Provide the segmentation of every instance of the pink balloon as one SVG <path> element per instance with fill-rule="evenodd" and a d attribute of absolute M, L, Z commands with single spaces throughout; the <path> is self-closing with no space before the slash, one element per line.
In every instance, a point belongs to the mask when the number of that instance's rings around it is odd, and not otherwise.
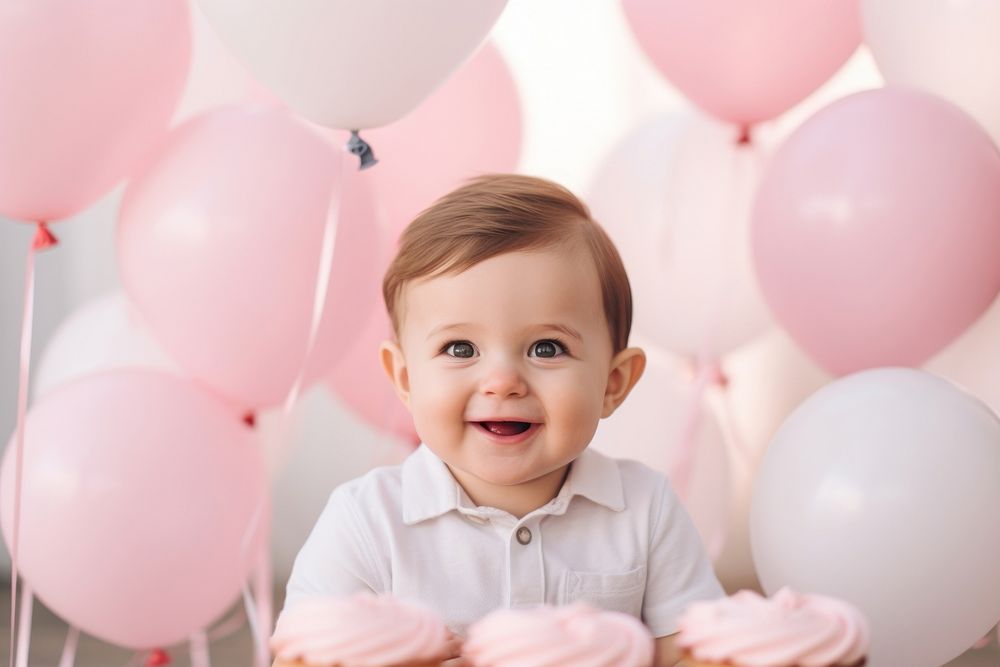
<path fill-rule="evenodd" d="M 777 320 L 820 365 L 837 375 L 875 366 L 917 366 L 961 333 L 981 315 L 1000 290 L 1000 154 L 985 131 L 955 106 L 922 92 L 889 88 L 852 95 L 824 108 L 799 128 L 773 158 L 759 190 L 753 218 L 752 240 L 756 269 L 762 290 Z"/>
<path fill-rule="evenodd" d="M 33 406 L 27 420 L 21 509 L 19 567 L 39 598 L 61 617 L 88 633 L 119 645 L 142 649 L 178 642 L 212 622 L 232 604 L 267 539 L 267 482 L 259 447 L 253 434 L 215 398 L 183 378 L 150 371 L 114 371 L 94 375 L 64 385 Z M 2 529 L 9 546 L 12 534 L 15 446 L 8 445 L 2 466 Z"/>
<path fill-rule="evenodd" d="M 857 0 L 681 0 L 622 0 L 626 15 L 641 46 L 660 71 L 695 104 L 718 118 L 742 125 L 751 125 L 777 116 L 801 101 L 833 75 L 857 47 L 861 39 L 861 25 Z"/>
<path fill-rule="evenodd" d="M 190 21 L 187 3 L 180 0 L 35 0 L 0 3 L 0 136 L 0 214 L 28 221 L 48 221 L 64 218 L 90 204 L 135 170 L 164 134 L 183 87 L 190 57 Z"/>
<path fill-rule="evenodd" d="M 395 239 L 412 219 L 435 200 L 461 184 L 463 180 L 485 173 L 514 171 L 520 154 L 522 138 L 522 116 L 515 82 L 501 55 L 491 44 L 486 44 L 475 56 L 419 107 L 401 120 L 383 128 L 365 131 L 364 135 L 380 161 L 377 168 L 371 170 L 373 186 L 381 213 L 388 222 L 391 238 Z"/>
<path fill-rule="evenodd" d="M 355 342 L 349 354 L 339 361 L 327 378 L 328 387 L 355 413 L 376 429 L 394 435 L 407 442 L 415 444 L 421 442 L 413 424 L 412 416 L 396 395 L 388 378 L 382 369 L 378 353 L 380 342 L 392 337 L 391 325 L 383 308 L 367 321 L 359 339 Z"/>
<path fill-rule="evenodd" d="M 275 405 L 284 400 L 303 363 L 312 315 L 324 227 L 334 184 L 341 180 L 342 203 L 326 303 L 305 374 L 307 384 L 324 376 L 357 336 L 358 325 L 376 304 L 370 297 L 378 288 L 378 235 L 368 191 L 357 169 L 357 161 L 286 112 L 273 108 L 231 107 L 207 114 L 183 125 L 170 136 L 169 145 L 152 168 L 128 186 L 120 213 L 118 241 L 123 283 L 160 342 L 184 369 L 225 396 L 251 409 Z"/>

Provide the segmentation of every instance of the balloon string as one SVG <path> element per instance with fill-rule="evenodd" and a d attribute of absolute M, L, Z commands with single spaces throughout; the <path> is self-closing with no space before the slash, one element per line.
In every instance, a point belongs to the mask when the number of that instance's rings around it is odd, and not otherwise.
<path fill-rule="evenodd" d="M 728 389 L 728 382 L 722 386 L 725 390 L 722 397 L 723 401 L 723 416 L 725 428 L 724 432 L 732 449 L 738 454 L 740 461 L 743 465 L 750 465 L 753 460 L 753 453 L 746 439 L 740 431 L 739 425 L 734 407 L 731 393 Z"/>
<path fill-rule="evenodd" d="M 210 658 L 206 634 L 204 631 L 193 633 L 189 638 L 190 652 L 190 661 L 192 667 L 211 667 Z"/>
<path fill-rule="evenodd" d="M 248 584 L 244 584 L 242 588 L 242 596 L 247 620 L 253 640 L 254 650 L 254 663 L 255 667 L 266 667 L 269 654 L 265 639 L 261 630 L 256 611 L 256 606 Z"/>
<path fill-rule="evenodd" d="M 725 386 L 727 380 L 718 362 L 707 361 L 699 364 L 695 378 L 692 394 L 688 402 L 678 444 L 677 455 L 671 468 L 670 478 L 676 492 L 682 500 L 687 500 L 693 469 L 698 430 L 703 412 L 705 393 L 708 387 L 714 385 Z"/>
<path fill-rule="evenodd" d="M 265 544 L 260 553 L 258 564 L 254 571 L 254 580 L 256 596 L 256 606 L 257 616 L 262 633 L 258 640 L 261 646 L 262 655 L 268 656 L 267 639 L 272 632 L 273 620 L 273 575 L 269 547 Z"/>
<path fill-rule="evenodd" d="M 32 622 L 33 600 L 33 592 L 30 583 L 26 581 L 24 587 L 23 596 L 21 601 L 20 616 L 20 625 L 18 632 L 17 667 L 27 667 L 30 647 L 30 642 Z"/>
<path fill-rule="evenodd" d="M 289 415 L 296 402 L 302 387 L 308 366 L 308 362 L 314 346 L 326 304 L 333 257 L 341 212 L 343 183 L 346 178 L 347 152 L 340 152 L 340 172 L 332 186 L 331 196 L 326 217 L 321 247 L 319 267 L 315 284 L 313 306 L 308 336 L 302 362 L 294 382 L 286 398 L 283 411 L 284 415 Z"/>
<path fill-rule="evenodd" d="M 74 667 L 76 654 L 80 632 L 79 628 L 71 625 L 68 630 L 61 658 L 60 657 L 59 667 Z"/>
<path fill-rule="evenodd" d="M 1000 631 L 1000 626 L 995 626 L 981 638 L 974 643 L 971 648 L 978 650 L 989 646 L 992 642 L 995 632 Z"/>
<path fill-rule="evenodd" d="M 339 172 L 331 185 L 331 194 L 325 218 L 318 268 L 313 292 L 314 297 L 307 339 L 300 366 L 284 402 L 276 429 L 278 433 L 274 439 L 278 451 L 265 452 L 270 469 L 276 469 L 287 454 L 291 415 L 301 393 L 327 301 L 328 291 L 341 214 L 343 186 L 347 176 L 348 148 L 339 152 Z M 247 619 L 254 641 L 256 666 L 265 667 L 268 656 L 267 643 L 261 625 L 266 623 L 269 636 L 272 611 L 270 597 L 270 580 L 266 592 L 257 591 L 261 599 L 259 605 L 255 604 L 248 583 L 244 583 L 243 596 Z M 268 498 L 261 498 L 244 533 L 241 551 L 244 560 L 247 556 Z M 270 577 L 270 565 L 267 561 L 258 565 L 266 570 L 266 574 L 256 573 L 258 589 L 262 587 L 261 577 Z M 250 426 L 255 422 L 251 413 L 245 419 Z M 266 550 L 269 540 L 260 541 Z"/>
<path fill-rule="evenodd" d="M 270 635 L 273 621 L 272 586 L 272 571 L 267 539 L 259 543 L 260 552 L 257 556 L 256 563 L 251 574 L 257 594 L 256 600 L 251 593 L 249 584 L 245 582 L 242 588 L 245 617 L 250 630 L 255 651 L 255 667 L 266 667 L 269 654 L 267 639 Z M 259 502 L 243 536 L 241 547 L 241 560 L 245 561 L 254 542 L 253 538 L 258 526 L 267 501 L 265 497 Z"/>
<path fill-rule="evenodd" d="M 213 628 L 208 633 L 208 641 L 214 642 L 230 636 L 242 629 L 243 626 L 246 621 L 245 611 L 242 605 L 237 608 L 226 618 L 221 621 Z"/>
<path fill-rule="evenodd" d="M 44 221 L 38 221 L 36 232 L 26 258 L 22 323 L 20 349 L 15 444 L 15 472 L 12 538 L 10 546 L 11 558 L 11 575 L 10 645 L 9 667 L 15 667 L 16 637 L 18 563 L 20 535 L 21 503 L 23 472 L 24 442 L 25 423 L 27 407 L 33 325 L 35 278 L 35 262 L 36 254 L 57 244 L 57 240 L 49 231 Z"/>

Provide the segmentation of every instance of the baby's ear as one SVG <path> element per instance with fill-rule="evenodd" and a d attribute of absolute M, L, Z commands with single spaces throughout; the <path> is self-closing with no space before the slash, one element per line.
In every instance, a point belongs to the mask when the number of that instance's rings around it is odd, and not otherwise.
<path fill-rule="evenodd" d="M 379 352 L 382 365 L 398 396 L 405 406 L 409 409 L 410 401 L 409 379 L 405 361 L 401 348 L 395 341 L 388 340 L 381 343 Z"/>
<path fill-rule="evenodd" d="M 626 398 L 643 373 L 646 365 L 646 359 L 644 351 L 639 348 L 627 348 L 616 354 L 613 359 L 604 397 L 604 403 L 601 417 L 605 418 L 610 416 Z"/>

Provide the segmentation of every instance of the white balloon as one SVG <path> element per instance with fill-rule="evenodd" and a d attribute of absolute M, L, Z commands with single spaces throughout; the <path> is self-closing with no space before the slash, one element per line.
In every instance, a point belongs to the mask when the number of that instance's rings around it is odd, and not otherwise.
<path fill-rule="evenodd" d="M 469 57 L 483 41 L 505 7 L 505 0 L 201 0 L 199 6 L 224 41 L 257 78 L 303 116 L 328 127 L 350 129 L 378 127 L 398 119 L 414 108 Z"/>
<path fill-rule="evenodd" d="M 674 353 L 715 360 L 766 330 L 771 321 L 755 280 L 749 242 L 749 215 L 751 199 L 763 165 L 763 148 L 737 147 L 733 127 L 698 117 L 673 114 L 653 118 L 624 139 L 605 159 L 586 197 L 596 220 L 603 225 L 619 249 L 632 282 L 635 305 L 635 329 Z"/>
<path fill-rule="evenodd" d="M 865 37 L 880 69 L 888 83 L 923 89 L 951 101 L 975 117 L 1000 144 L 1000 26 L 1000 3 L 996 0 L 863 0 L 862 11 Z"/>
<path fill-rule="evenodd" d="M 117 291 L 84 303 L 62 322 L 50 339 L 40 360 L 32 386 L 33 394 L 37 397 L 68 381 L 94 372 L 118 368 L 134 367 L 159 370 L 180 374 L 176 366 L 149 333 L 123 292 Z"/>
<path fill-rule="evenodd" d="M 995 516 L 1000 505 L 1000 422 L 986 405 L 942 378 L 915 369 L 881 368 L 850 375 L 830 384 L 805 401 L 782 425 L 765 456 L 755 486 L 751 510 L 751 544 L 763 588 L 771 593 L 784 586 L 838 596 L 855 603 L 867 614 L 872 628 L 870 667 L 937 667 L 963 652 L 990 629 L 1000 616 L 1000 523 Z"/>
<path fill-rule="evenodd" d="M 591 445 L 609 456 L 640 461 L 670 477 L 676 470 L 684 423 L 692 406 L 693 386 L 681 380 L 679 368 L 658 361 L 651 355 L 645 373 L 626 400 L 612 416 L 601 421 Z M 722 432 L 710 407 L 702 400 L 700 417 L 693 444 L 694 450 L 686 492 L 675 487 L 694 523 L 709 554 L 714 558 L 720 553 L 725 542 L 729 512 L 730 484 L 729 464 Z"/>

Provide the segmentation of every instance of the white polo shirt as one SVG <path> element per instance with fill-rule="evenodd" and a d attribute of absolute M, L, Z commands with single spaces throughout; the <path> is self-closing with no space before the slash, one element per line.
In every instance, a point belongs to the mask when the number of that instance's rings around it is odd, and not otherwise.
<path fill-rule="evenodd" d="M 599 608 L 625 612 L 640 618 L 658 638 L 675 632 L 677 615 L 693 600 L 721 597 L 723 593 L 689 516 L 663 476 L 639 462 L 612 459 L 588 448 L 574 463 L 556 499 L 520 519 L 502 510 L 474 505 L 443 462 L 423 444 L 400 466 L 378 468 L 335 489 L 296 560 L 287 586 L 286 609 L 307 596 L 343 595 L 366 589 L 420 601 L 440 613 L 451 630 L 463 636 L 468 626 L 495 609 L 584 601 Z"/>

